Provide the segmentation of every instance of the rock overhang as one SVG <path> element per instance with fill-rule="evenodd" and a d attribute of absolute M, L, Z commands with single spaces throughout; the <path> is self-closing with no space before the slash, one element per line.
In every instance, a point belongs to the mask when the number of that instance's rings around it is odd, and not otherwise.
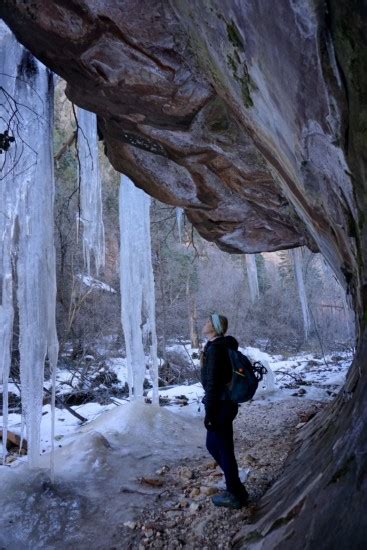
<path fill-rule="evenodd" d="M 239 4 L 230 0 L 206 3 L 198 0 L 178 2 L 133 0 L 101 2 L 68 2 L 39 0 L 29 3 L 5 0 L 1 9 L 3 16 L 22 42 L 37 56 L 67 81 L 67 95 L 74 103 L 97 113 L 107 155 L 116 169 L 127 174 L 140 187 L 163 202 L 183 207 L 188 217 L 202 235 L 229 252 L 261 252 L 306 245 L 313 251 L 320 250 L 343 283 L 357 279 L 357 248 L 354 231 L 357 220 L 357 212 L 348 165 L 345 159 L 348 105 L 345 88 L 337 65 L 333 44 L 323 10 L 309 1 L 297 6 L 290 1 L 269 4 L 255 0 Z"/>

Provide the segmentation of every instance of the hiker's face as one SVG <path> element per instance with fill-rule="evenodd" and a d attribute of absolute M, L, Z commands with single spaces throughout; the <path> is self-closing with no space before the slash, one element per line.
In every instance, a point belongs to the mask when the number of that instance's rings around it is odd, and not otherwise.
<path fill-rule="evenodd" d="M 215 335 L 215 331 L 213 327 L 212 323 L 210 319 L 208 319 L 204 324 L 202 329 L 202 333 L 205 337 L 209 337 L 213 336 L 214 333 Z"/>

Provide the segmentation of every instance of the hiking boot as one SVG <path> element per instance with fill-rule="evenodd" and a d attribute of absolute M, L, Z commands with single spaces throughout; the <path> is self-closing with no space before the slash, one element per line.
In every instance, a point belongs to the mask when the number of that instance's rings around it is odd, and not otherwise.
<path fill-rule="evenodd" d="M 238 497 L 231 493 L 227 492 L 223 492 L 212 496 L 212 501 L 214 505 L 220 507 L 224 507 L 234 509 L 239 509 L 247 504 L 248 498 L 246 500 L 242 497 Z"/>
<path fill-rule="evenodd" d="M 249 495 L 244 485 L 241 485 L 241 486 L 238 492 L 236 490 L 235 496 L 242 502 L 243 506 L 247 505 L 249 500 Z"/>

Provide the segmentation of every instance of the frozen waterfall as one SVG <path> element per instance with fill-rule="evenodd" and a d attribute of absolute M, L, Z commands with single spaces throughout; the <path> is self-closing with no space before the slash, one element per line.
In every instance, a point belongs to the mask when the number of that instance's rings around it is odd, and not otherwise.
<path fill-rule="evenodd" d="M 120 224 L 120 278 L 121 300 L 121 317 L 125 340 L 128 371 L 128 380 L 130 395 L 133 399 L 143 399 L 143 385 L 146 372 L 146 365 L 145 348 L 148 348 L 150 373 L 153 385 L 153 402 L 158 403 L 158 373 L 157 342 L 155 320 L 155 294 L 151 252 L 150 217 L 150 197 L 143 191 L 135 186 L 126 176 L 121 176 L 119 200 Z"/>
<path fill-rule="evenodd" d="M 47 355 L 55 382 L 55 378 L 58 349 L 55 320 L 56 281 L 55 270 L 55 252 L 53 238 L 53 210 L 54 190 L 53 167 L 53 75 L 27 51 L 20 46 L 6 26 L 0 22 L 0 71 L 1 117 L 9 134 L 14 140 L 2 155 L 0 191 L 0 224 L 1 240 L 0 275 L 2 298 L 0 309 L 0 343 L 1 347 L 0 366 L 3 381 L 4 403 L 4 431 L 6 431 L 7 410 L 7 384 L 11 360 L 11 348 L 14 313 L 13 309 L 15 290 L 19 315 L 19 345 L 22 412 L 25 423 L 30 466 L 37 466 L 40 454 L 40 425 L 42 414 L 44 366 Z"/>
<path fill-rule="evenodd" d="M 96 118 L 95 114 L 82 109 L 78 107 L 77 114 L 77 144 L 79 168 L 80 194 L 80 220 L 83 229 L 82 233 L 83 251 L 84 261 L 88 274 L 90 274 L 91 262 L 91 257 L 94 257 L 96 272 L 98 274 L 105 261 L 105 247 L 104 228 L 102 214 L 102 202 L 101 181 L 99 168 L 97 126 Z"/>
<path fill-rule="evenodd" d="M 254 303 L 259 297 L 259 290 L 257 270 L 256 262 L 256 258 L 254 254 L 245 254 L 247 274 L 249 286 L 250 296 L 251 303 Z"/>
<path fill-rule="evenodd" d="M 302 248 L 294 248 L 291 252 L 293 260 L 295 275 L 299 297 L 300 300 L 303 319 L 303 322 L 305 337 L 307 339 L 309 333 L 310 327 L 310 320 L 308 304 L 307 297 L 305 289 L 303 273 L 302 266 Z"/>

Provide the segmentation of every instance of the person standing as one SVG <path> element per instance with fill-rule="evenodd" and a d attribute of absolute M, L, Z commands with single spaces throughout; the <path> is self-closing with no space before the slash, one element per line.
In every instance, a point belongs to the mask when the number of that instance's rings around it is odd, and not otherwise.
<path fill-rule="evenodd" d="M 234 337 L 225 335 L 228 327 L 228 319 L 222 315 L 214 312 L 203 326 L 203 335 L 208 339 L 203 351 L 201 359 L 201 379 L 205 394 L 203 400 L 205 408 L 205 418 L 204 423 L 207 430 L 206 445 L 209 452 L 218 464 L 224 473 L 227 491 L 215 495 L 211 498 L 214 505 L 237 509 L 248 504 L 249 494 L 240 480 L 238 472 L 238 467 L 234 452 L 233 431 L 233 421 L 238 412 L 238 404 L 228 398 L 227 385 L 232 379 L 232 368 L 227 348 L 238 350 L 238 342 Z"/>

